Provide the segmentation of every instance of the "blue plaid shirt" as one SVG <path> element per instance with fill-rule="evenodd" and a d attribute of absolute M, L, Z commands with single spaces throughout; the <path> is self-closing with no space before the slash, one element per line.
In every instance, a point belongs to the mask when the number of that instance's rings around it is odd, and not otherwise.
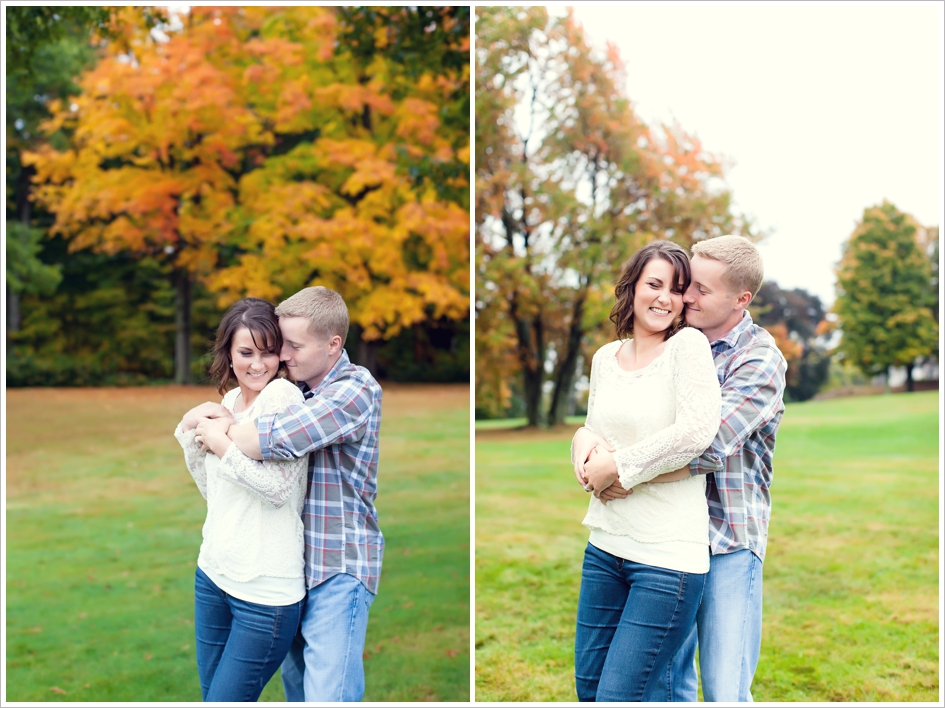
<path fill-rule="evenodd" d="M 306 400 L 304 404 L 294 405 L 277 414 L 259 416 L 257 421 L 262 459 L 287 459 L 309 454 L 307 494 L 302 514 L 305 537 L 305 569 L 307 588 L 312 588 L 343 572 L 358 578 L 371 593 L 377 593 L 385 541 L 378 525 L 374 502 L 376 498 L 382 390 L 367 369 L 350 363 L 347 353 L 343 350 L 340 358 L 314 390 L 303 383 L 300 387 Z"/>
<path fill-rule="evenodd" d="M 711 345 L 722 395 L 722 417 L 719 432 L 709 448 L 690 463 L 690 474 L 706 474 L 706 490 L 710 520 L 710 544 L 712 554 L 724 554 L 749 548 L 760 560 L 764 561 L 771 510 L 772 459 L 776 433 L 784 411 L 783 397 L 787 364 L 771 335 L 753 322 L 746 310 L 741 322 Z"/>

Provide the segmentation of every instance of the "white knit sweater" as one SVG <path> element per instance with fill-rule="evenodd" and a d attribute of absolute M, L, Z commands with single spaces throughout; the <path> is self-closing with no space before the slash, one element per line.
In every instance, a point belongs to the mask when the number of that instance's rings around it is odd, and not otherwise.
<path fill-rule="evenodd" d="M 647 366 L 631 372 L 620 368 L 616 356 L 623 341 L 614 341 L 600 348 L 595 354 L 592 365 L 586 427 L 605 438 L 615 450 L 614 456 L 621 484 L 634 492 L 626 498 L 603 503 L 592 496 L 584 523 L 587 527 L 647 544 L 666 543 L 671 550 L 674 542 L 687 542 L 707 545 L 709 525 L 704 476 L 700 475 L 668 483 L 642 484 L 661 474 L 680 468 L 702 453 L 712 442 L 720 426 L 721 393 L 711 352 L 707 338 L 696 329 L 686 328 L 670 338 L 659 356 Z"/>
<path fill-rule="evenodd" d="M 307 487 L 307 455 L 293 460 L 253 460 L 242 453 L 234 443 L 220 459 L 211 452 L 201 453 L 195 441 L 195 431 L 182 432 L 179 424 L 174 434 L 184 450 L 186 464 L 200 492 L 207 501 L 207 513 L 197 565 L 214 578 L 221 576 L 252 593 L 252 580 L 264 578 L 258 585 L 266 595 L 273 594 L 273 579 L 285 579 L 286 592 L 299 600 L 304 593 L 304 531 L 301 515 Z M 293 404 L 301 404 L 304 399 L 298 387 L 284 379 L 274 379 L 260 392 L 251 407 L 233 416 L 240 422 L 283 410 Z M 224 396 L 222 404 L 232 412 L 240 391 L 237 387 Z"/>

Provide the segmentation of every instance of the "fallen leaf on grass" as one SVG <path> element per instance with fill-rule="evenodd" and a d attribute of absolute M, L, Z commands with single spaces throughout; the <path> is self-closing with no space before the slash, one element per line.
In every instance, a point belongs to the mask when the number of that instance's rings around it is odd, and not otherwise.
<path fill-rule="evenodd" d="M 49 691 L 59 694 L 67 694 L 67 692 L 59 687 L 58 686 L 57 686 L 50 687 Z"/>
<path fill-rule="evenodd" d="M 460 650 L 456 649 L 450 649 L 445 651 L 445 653 L 448 658 L 452 658 L 458 654 Z"/>
<path fill-rule="evenodd" d="M 404 610 L 410 608 L 414 606 L 414 602 L 409 602 L 403 605 Z"/>
<path fill-rule="evenodd" d="M 147 653 L 144 655 L 144 659 L 145 661 L 149 661 L 153 658 L 153 654 Z"/>
<path fill-rule="evenodd" d="M 38 633 L 43 631 L 43 629 L 41 626 L 37 626 L 30 629 L 28 631 L 32 633 Z"/>
<path fill-rule="evenodd" d="M 182 652 L 183 651 L 187 651 L 189 648 L 189 643 L 185 644 L 180 648 Z"/>

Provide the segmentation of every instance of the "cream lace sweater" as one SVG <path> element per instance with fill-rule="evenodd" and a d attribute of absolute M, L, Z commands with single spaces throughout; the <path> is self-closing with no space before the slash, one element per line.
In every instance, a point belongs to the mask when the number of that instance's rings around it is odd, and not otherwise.
<path fill-rule="evenodd" d="M 670 338 L 659 356 L 646 367 L 633 371 L 622 370 L 615 357 L 623 341 L 614 341 L 600 348 L 595 354 L 592 365 L 586 427 L 605 438 L 615 450 L 614 455 L 621 485 L 635 490 L 626 498 L 604 504 L 592 495 L 584 526 L 618 537 L 627 537 L 645 544 L 665 544 L 672 550 L 674 541 L 707 544 L 709 524 L 704 475 L 699 475 L 668 483 L 642 484 L 659 475 L 680 468 L 702 453 L 712 442 L 720 426 L 721 394 L 708 339 L 696 329 L 686 328 Z"/>
<path fill-rule="evenodd" d="M 282 587 L 290 587 L 296 602 L 304 593 L 304 532 L 301 514 L 307 488 L 307 455 L 297 459 L 256 461 L 246 456 L 233 443 L 221 459 L 212 453 L 200 453 L 193 430 L 183 433 L 179 424 L 174 435 L 183 447 L 187 467 L 207 503 L 207 513 L 197 565 L 212 577 L 221 576 L 252 591 L 251 581 L 258 578 L 269 579 L 256 584 L 266 594 L 281 594 L 271 579 L 285 579 Z M 301 404 L 304 399 L 298 387 L 284 379 L 274 379 L 262 390 L 250 408 L 233 415 L 239 422 L 280 411 L 293 404 Z M 240 391 L 239 387 L 226 393 L 221 403 L 232 412 Z"/>

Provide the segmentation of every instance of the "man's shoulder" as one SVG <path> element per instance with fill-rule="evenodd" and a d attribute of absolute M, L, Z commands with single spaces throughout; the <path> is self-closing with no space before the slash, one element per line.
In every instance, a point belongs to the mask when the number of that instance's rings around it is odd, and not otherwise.
<path fill-rule="evenodd" d="M 352 363 L 348 361 L 338 368 L 330 383 L 332 385 L 346 385 L 353 386 L 370 392 L 372 396 L 379 400 L 381 397 L 382 389 L 370 370 L 365 367 Z"/>
<path fill-rule="evenodd" d="M 727 358 L 730 366 L 736 368 L 751 363 L 756 366 L 760 364 L 772 368 L 781 368 L 786 367 L 786 360 L 778 347 L 774 338 L 767 330 L 755 323 L 751 323 L 743 331 L 738 334 L 733 347 L 729 350 Z"/>

